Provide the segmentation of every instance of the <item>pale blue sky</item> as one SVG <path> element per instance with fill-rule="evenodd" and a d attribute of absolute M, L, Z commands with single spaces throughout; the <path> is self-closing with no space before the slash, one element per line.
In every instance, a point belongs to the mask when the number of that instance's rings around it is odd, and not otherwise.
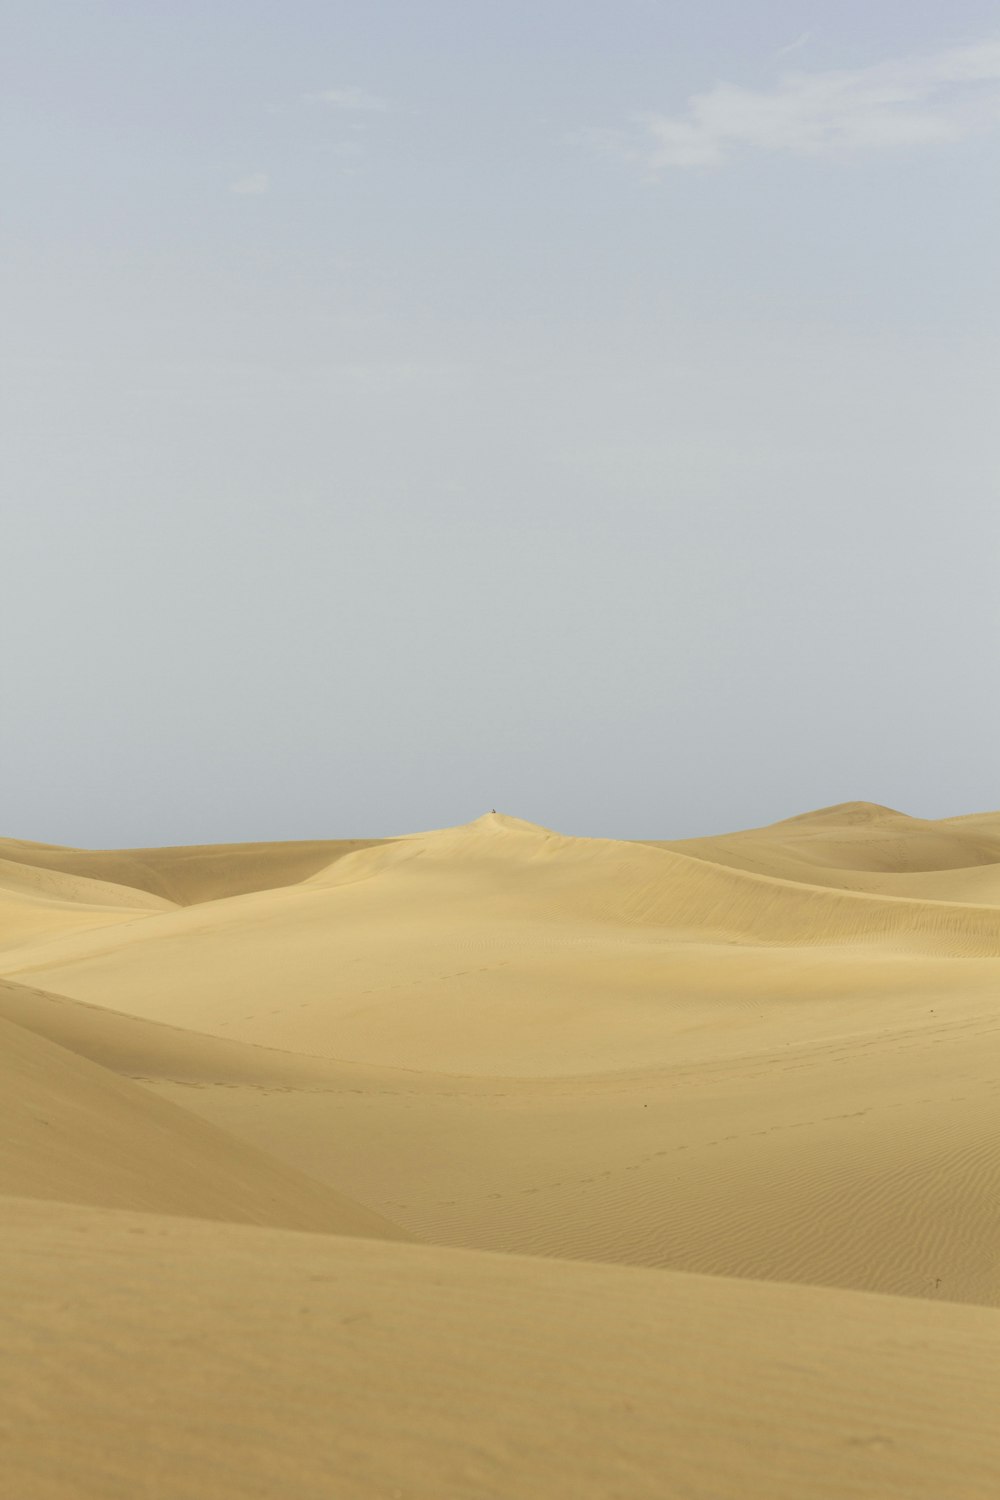
<path fill-rule="evenodd" d="M 220 3 L 3 2 L 4 601 L 2 827 L 20 837 L 95 845 L 387 833 L 466 820 L 493 806 L 576 833 L 676 837 L 768 820 L 837 800 L 869 797 L 929 817 L 999 805 L 1000 529 L 998 484 L 1000 21 L 995 4 L 580 0 L 569 3 Z"/>

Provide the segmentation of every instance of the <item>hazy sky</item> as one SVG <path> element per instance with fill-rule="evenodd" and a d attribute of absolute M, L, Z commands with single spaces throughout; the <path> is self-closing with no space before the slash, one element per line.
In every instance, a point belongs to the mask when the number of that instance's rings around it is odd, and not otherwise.
<path fill-rule="evenodd" d="M 118 0 L 2 0 L 3 184 L 2 831 L 26 838 L 93 845 L 382 834 L 466 821 L 493 806 L 573 833 L 666 837 L 716 831 L 859 797 L 930 817 L 1000 805 L 1000 277 L 1000 16 L 993 0 L 672 0 Z"/>

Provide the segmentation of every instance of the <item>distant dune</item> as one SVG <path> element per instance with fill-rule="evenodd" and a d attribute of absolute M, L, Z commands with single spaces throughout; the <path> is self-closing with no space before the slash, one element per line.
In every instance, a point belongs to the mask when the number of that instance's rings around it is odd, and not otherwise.
<path fill-rule="evenodd" d="M 297 883 L 346 854 L 382 842 L 377 840 L 324 840 L 284 843 L 173 847 L 148 849 L 92 851 L 0 839 L 0 858 L 38 872 L 44 871 L 80 882 L 91 880 L 150 895 L 170 904 L 182 906 Z"/>
<path fill-rule="evenodd" d="M 975 815 L 936 822 L 915 819 L 885 807 L 863 803 L 850 803 L 823 809 L 767 827 L 719 837 L 657 843 L 661 847 L 750 872 L 875 894 L 975 904 L 1000 904 L 1000 813 Z"/>
<path fill-rule="evenodd" d="M 431 1496 L 967 1497 L 999 1494 L 1000 1246 L 1000 813 L 931 821 L 853 802 L 732 835 L 671 842 L 570 838 L 507 816 L 400 838 L 94 852 L 0 840 L 0 1179 L 4 1300 L 0 1363 L 11 1397 L 1 1421 L 19 1497 L 75 1496 L 160 1495 Z M 45 1376 L 53 1359 L 74 1374 L 69 1385 Z"/>

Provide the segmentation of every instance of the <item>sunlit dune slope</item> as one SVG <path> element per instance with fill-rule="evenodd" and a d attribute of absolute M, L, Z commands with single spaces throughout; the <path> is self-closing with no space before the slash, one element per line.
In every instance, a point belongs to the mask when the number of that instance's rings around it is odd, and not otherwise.
<path fill-rule="evenodd" d="M 23 1500 L 125 1500 L 146 1492 L 190 1500 L 243 1496 L 445 1499 L 802 1500 L 807 1496 L 993 1500 L 1000 1472 L 1000 1268 L 1000 903 L 1000 814 L 927 822 L 867 804 L 847 804 L 749 832 L 670 846 L 571 838 L 504 816 L 395 840 L 98 853 L 7 842 L 0 851 L 0 1326 L 0 1429 L 4 1483 Z"/>
<path fill-rule="evenodd" d="M 729 1056 L 711 1056 L 703 1038 L 701 1062 L 651 1062 L 641 1070 L 563 1079 L 480 1079 L 338 1061 L 256 1046 L 163 1025 L 8 983 L 0 983 L 0 1014 L 142 1081 L 156 1091 L 429 1238 L 454 1244 L 820 1283 L 989 1303 L 1000 1302 L 1000 1153 L 995 1142 L 998 1018 L 958 1008 L 949 1018 L 898 1009 L 882 1028 L 811 1037 L 808 1017 L 791 1027 L 781 1005 L 755 1020 L 759 1050 L 747 1048 L 746 1028 L 721 1019 L 717 1029 L 731 1040 Z"/>
<path fill-rule="evenodd" d="M 112 925 L 158 911 L 172 910 L 173 903 L 143 891 L 79 875 L 56 871 L 0 857 L 0 950 L 28 941 L 61 933 Z"/>
<path fill-rule="evenodd" d="M 564 838 L 515 819 L 492 816 L 465 827 L 405 838 L 342 857 L 297 885 L 154 915 L 108 931 L 58 936 L 8 952 L 3 964 L 25 987 L 0 993 L 0 1013 L 117 1071 L 428 1238 L 457 1245 L 827 1284 L 988 1303 L 1000 1301 L 1000 1155 L 994 1126 L 1000 1082 L 997 943 L 1000 911 L 879 897 L 756 875 L 638 844 Z"/>
<path fill-rule="evenodd" d="M 973 832 L 977 831 L 993 839 L 1000 840 L 1000 811 L 965 814 L 939 820 L 942 827 L 951 827 L 966 832 Z"/>
<path fill-rule="evenodd" d="M 1000 1456 L 1000 1313 L 865 1295 L 440 1250 L 8 1200 L 0 1221 L 0 1421 L 5 1481 L 21 1500 L 127 1500 L 150 1493 L 185 1500 L 279 1495 L 298 1500 L 336 1493 L 338 1500 L 485 1500 L 516 1495 L 527 1500 L 796 1500 L 824 1495 L 869 1500 L 993 1500 Z"/>
<path fill-rule="evenodd" d="M 0 1193 L 309 1230 L 403 1238 L 403 1233 L 382 1218 L 251 1146 L 75 1054 L 6 1020 L 0 1020 Z"/>
<path fill-rule="evenodd" d="M 769 826 L 714 837 L 658 842 L 656 846 L 753 873 L 875 894 L 923 899 L 1000 905 L 1000 814 L 985 814 L 938 821 L 917 819 L 875 804 L 847 803 L 791 818 Z"/>
<path fill-rule="evenodd" d="M 0 839 L 0 860 L 6 859 L 42 871 L 125 887 L 160 898 L 162 902 L 184 906 L 254 891 L 295 884 L 347 854 L 383 841 L 355 839 L 115 850 L 85 850 Z"/>
<path fill-rule="evenodd" d="M 720 965 L 742 950 L 726 972 L 723 1001 L 801 994 L 803 963 L 818 994 L 899 989 L 902 983 L 923 993 L 938 961 L 1000 957 L 1000 910 L 961 904 L 876 897 L 760 876 L 637 844 L 560 837 L 515 821 L 488 818 L 466 828 L 407 839 L 347 856 L 299 885 L 159 914 L 118 929 L 60 936 L 8 950 L 0 959 L 3 971 L 32 985 L 156 1019 L 288 1049 L 446 1071 L 587 1071 L 592 1065 L 639 1063 L 662 1017 L 649 1015 L 651 978 L 660 1004 L 719 990 Z M 578 1022 L 581 1011 L 623 1003 L 634 989 L 641 991 L 639 1026 L 597 1036 Z M 573 1018 L 558 1035 L 558 1062 L 538 1025 L 538 989 L 544 989 L 543 1016 Z"/>
<path fill-rule="evenodd" d="M 427 1239 L 458 1245 L 815 1283 L 1000 1304 L 1000 1157 L 995 1128 L 997 1108 L 996 1029 L 964 1023 L 935 1030 L 893 1028 L 882 1043 L 775 1046 L 738 1061 L 569 1080 L 465 1079 L 330 1063 L 329 1077 L 238 1086 L 150 1083 L 158 1091 L 370 1203 Z"/>
<path fill-rule="evenodd" d="M 227 1087 L 242 1085 L 256 1089 L 309 1088 L 330 1085 L 333 1078 L 370 1077 L 365 1066 L 332 1062 L 328 1059 L 249 1044 L 152 1021 L 0 979 L 0 1017 L 116 1073 L 143 1081 L 165 1080 L 185 1084 L 216 1084 Z"/>

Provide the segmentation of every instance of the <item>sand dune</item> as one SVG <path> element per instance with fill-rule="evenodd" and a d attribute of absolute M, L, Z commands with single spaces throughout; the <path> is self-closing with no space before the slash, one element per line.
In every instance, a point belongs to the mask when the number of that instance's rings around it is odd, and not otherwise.
<path fill-rule="evenodd" d="M 0 950 L 55 934 L 111 925 L 154 912 L 172 909 L 173 903 L 134 888 L 75 874 L 57 871 L 0 857 Z"/>
<path fill-rule="evenodd" d="M 184 906 L 252 891 L 297 883 L 342 856 L 383 841 L 358 839 L 112 850 L 86 850 L 0 839 L 0 857 L 35 869 L 120 886 L 151 895 L 166 903 Z"/>
<path fill-rule="evenodd" d="M 9 1200 L 0 1227 L 0 1421 L 7 1481 L 22 1499 L 127 1500 L 140 1493 L 187 1500 L 242 1496 L 416 1497 L 420 1500 L 516 1495 L 544 1500 L 798 1500 L 813 1496 L 988 1500 L 999 1466 L 1000 1313 L 889 1298 L 305 1235 Z"/>
<path fill-rule="evenodd" d="M 912 818 L 888 808 L 860 802 L 823 809 L 766 827 L 716 837 L 657 843 L 656 846 L 753 873 L 887 896 L 1000 905 L 1000 814 L 984 814 L 936 822 Z"/>
<path fill-rule="evenodd" d="M 204 1122 L 69 1051 L 3 1019 L 0 1023 L 0 1193 L 335 1233 L 406 1237 L 387 1221 Z"/>
<path fill-rule="evenodd" d="M 92 1005 L 0 979 L 0 1017 L 125 1077 L 163 1079 L 187 1083 L 213 1083 L 259 1087 L 308 1086 L 329 1081 L 333 1072 L 329 1060 L 276 1049 L 268 1049 L 142 1019 L 104 1007 Z M 359 1076 L 368 1077 L 369 1069 L 357 1068 Z"/>
<path fill-rule="evenodd" d="M 603 840 L 566 839 L 509 819 L 487 818 L 467 828 L 405 840 L 351 854 L 296 886 L 217 901 L 211 907 L 164 912 L 118 933 L 71 933 L 9 950 L 2 969 L 46 989 L 116 1006 L 148 1016 L 299 1050 L 340 1053 L 351 1046 L 337 1022 L 342 1013 L 374 1008 L 384 971 L 393 972 L 399 954 L 412 985 L 442 982 L 441 964 L 458 964 L 466 995 L 492 967 L 473 960 L 515 947 L 543 962 L 555 949 L 599 952 L 602 946 L 710 947 L 741 944 L 760 950 L 835 948 L 838 958 L 916 955 L 934 958 L 1000 958 L 1000 910 L 954 903 L 869 896 L 753 874 L 663 850 Z M 389 921 L 398 940 L 389 953 L 383 938 Z M 379 1059 L 407 1065 L 406 1052 Z M 289 986 L 289 948 L 295 949 Z"/>
<path fill-rule="evenodd" d="M 6 984 L 0 986 L 0 1014 L 153 1088 L 156 1092 L 310 1176 L 367 1203 L 423 1238 L 456 1245 L 810 1282 L 991 1303 L 1000 1302 L 1000 1279 L 995 1252 L 1000 1226 L 1000 1153 L 994 1142 L 997 1019 L 969 1014 L 940 1021 L 930 1014 L 853 1036 L 806 1039 L 800 1017 L 794 1043 L 780 1043 L 781 1011 L 758 1023 L 771 1048 L 734 1056 L 556 1079 L 482 1078 L 346 1063 L 207 1036 Z"/>
<path fill-rule="evenodd" d="M 967 1393 L 996 1352 L 996 1314 L 964 1304 L 1000 1304 L 1000 1099 L 1000 814 L 927 821 L 868 804 L 846 804 L 743 833 L 667 844 L 569 838 L 507 816 L 393 840 L 85 852 L 6 840 L 0 852 L 0 1106 L 5 1124 L 0 1183 L 14 1218 L 18 1277 L 33 1255 L 72 1260 L 109 1314 L 108 1363 L 65 1411 L 72 1437 L 47 1471 L 29 1440 L 18 1452 L 38 1495 L 135 1493 L 128 1457 L 100 1490 L 84 1419 L 116 1360 L 126 1365 L 214 1301 L 216 1283 L 257 1288 L 224 1308 L 207 1339 L 234 1360 L 252 1325 L 273 1343 L 293 1325 L 279 1363 L 298 1390 L 358 1374 L 354 1449 L 318 1395 L 269 1424 L 259 1413 L 275 1395 L 267 1370 L 254 1362 L 204 1428 L 219 1462 L 214 1491 L 154 1444 L 174 1494 L 314 1493 L 325 1464 L 338 1466 L 344 1495 L 408 1494 L 984 1495 L 992 1453 Z M 762 1378 L 768 1399 L 742 1396 L 732 1457 L 682 1439 L 691 1423 L 716 1423 L 720 1382 Z M 340 1299 L 362 1285 L 373 1329 L 406 1327 L 400 1380 L 386 1384 L 387 1334 L 322 1344 L 317 1329 L 354 1326 Z M 587 1461 L 536 1453 L 543 1431 L 585 1430 L 613 1383 L 626 1394 Z M 192 1275 L 146 1323 L 134 1313 L 167 1239 Z M 168 1433 L 187 1420 L 181 1366 L 167 1353 L 154 1385 Z M 144 1247 L 121 1305 L 101 1278 L 127 1236 Z M 240 1408 L 260 1435 L 266 1484 L 223 1432 Z M 404 1435 L 376 1456 L 374 1405 L 381 1387 Z M 851 1388 L 878 1399 L 871 1440 L 855 1441 Z M 503 1400 L 489 1413 L 461 1371 L 498 1381 Z M 747 1437 L 753 1423 L 788 1435 L 782 1453 Z M 279 1258 L 283 1284 L 261 1298 L 263 1258 Z M 949 1489 L 934 1466 L 959 1443 L 963 1458 Z M 527 1398 L 560 1349 L 564 1360 L 542 1400 Z M 76 1363 L 90 1336 L 83 1322 L 65 1326 Z M 335 1281 L 314 1283 L 311 1257 L 330 1257 Z M 136 1234 L 124 1211 L 141 1211 L 151 1239 Z M 453 1418 L 445 1394 L 458 1381 L 464 1393 Z M 424 1246 L 374 1244 L 407 1233 Z M 267 1227 L 313 1231 L 315 1243 Z"/>

